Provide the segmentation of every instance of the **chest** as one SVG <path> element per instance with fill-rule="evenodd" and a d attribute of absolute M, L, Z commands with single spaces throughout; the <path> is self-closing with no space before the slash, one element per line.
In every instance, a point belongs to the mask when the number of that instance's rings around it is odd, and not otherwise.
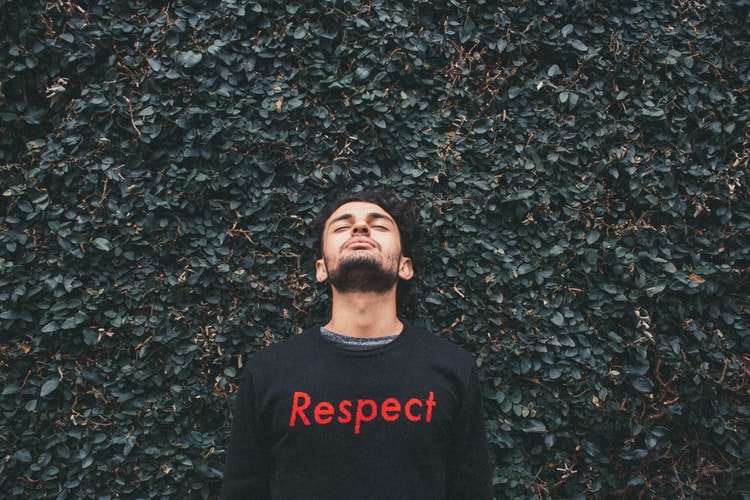
<path fill-rule="evenodd" d="M 428 359 L 401 359 L 397 357 L 350 358 L 324 357 L 311 358 L 296 366 L 288 366 L 276 373 L 256 399 L 260 403 L 259 422 L 273 447 L 281 443 L 293 443 L 311 446 L 356 446 L 360 442 L 387 440 L 391 446 L 398 444 L 421 447 L 427 444 L 440 447 L 451 439 L 452 427 L 460 411 L 464 392 L 460 377 L 439 363 Z"/>

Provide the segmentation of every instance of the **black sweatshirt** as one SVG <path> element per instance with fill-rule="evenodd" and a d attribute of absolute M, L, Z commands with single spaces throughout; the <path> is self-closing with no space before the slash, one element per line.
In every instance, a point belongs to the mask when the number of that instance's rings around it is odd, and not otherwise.
<path fill-rule="evenodd" d="M 459 347 L 424 330 L 407 324 L 400 336 L 387 345 L 370 350 L 353 352 L 322 338 L 319 327 L 308 329 L 299 335 L 253 354 L 243 375 L 236 403 L 222 489 L 222 499 L 388 499 L 493 498 L 481 398 L 481 389 L 473 359 Z"/>

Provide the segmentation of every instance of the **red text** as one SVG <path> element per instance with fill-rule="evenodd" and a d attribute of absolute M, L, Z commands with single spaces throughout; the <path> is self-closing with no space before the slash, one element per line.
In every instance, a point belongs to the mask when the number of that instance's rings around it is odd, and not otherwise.
<path fill-rule="evenodd" d="M 412 422 L 431 422 L 436 402 L 432 391 L 426 399 L 413 398 L 403 401 L 393 398 L 388 398 L 379 403 L 371 399 L 343 400 L 337 403 L 322 401 L 313 405 L 310 395 L 305 392 L 295 392 L 293 396 L 292 407 L 289 426 L 294 428 L 298 421 L 305 426 L 310 426 L 313 422 L 319 425 L 326 425 L 336 422 L 340 424 L 354 423 L 354 434 L 359 434 L 363 423 L 368 423 L 380 418 L 388 422 L 394 422 L 404 418 Z"/>

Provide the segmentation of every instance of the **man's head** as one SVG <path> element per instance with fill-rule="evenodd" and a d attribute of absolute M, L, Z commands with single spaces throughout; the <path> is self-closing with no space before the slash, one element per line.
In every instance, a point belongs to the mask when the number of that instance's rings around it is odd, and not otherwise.
<path fill-rule="evenodd" d="M 340 291 L 386 291 L 398 283 L 400 304 L 406 297 L 406 283 L 420 268 L 422 236 L 418 211 L 412 202 L 400 199 L 391 191 L 375 189 L 365 189 L 355 193 L 348 193 L 334 200 L 325 207 L 313 222 L 313 229 L 319 237 L 317 248 L 321 258 L 316 265 L 316 273 L 319 281 L 327 281 Z"/>

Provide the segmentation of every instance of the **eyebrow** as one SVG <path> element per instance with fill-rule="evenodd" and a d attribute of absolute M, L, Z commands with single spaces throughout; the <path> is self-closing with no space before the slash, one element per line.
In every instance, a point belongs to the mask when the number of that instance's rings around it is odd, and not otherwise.
<path fill-rule="evenodd" d="M 384 219 L 394 224 L 396 223 L 391 217 L 386 214 L 379 212 L 371 212 L 367 214 L 367 219 Z M 351 219 L 355 216 L 349 213 L 345 213 L 337 217 L 329 222 L 328 227 L 332 225 L 337 222 Z"/>

